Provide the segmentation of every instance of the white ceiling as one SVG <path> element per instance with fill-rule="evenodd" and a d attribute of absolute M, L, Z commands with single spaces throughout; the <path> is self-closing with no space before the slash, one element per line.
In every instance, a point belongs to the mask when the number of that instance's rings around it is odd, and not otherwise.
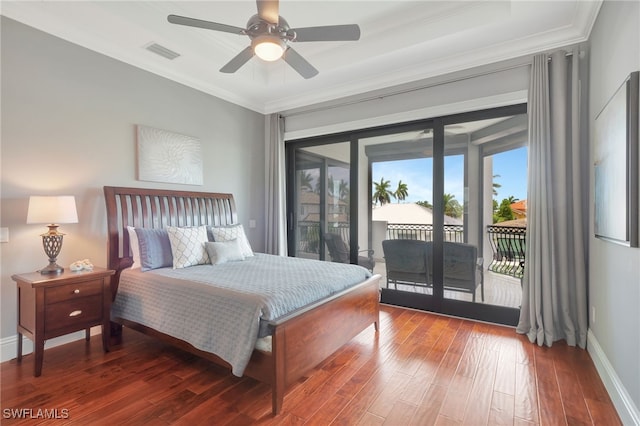
<path fill-rule="evenodd" d="M 250 43 L 248 37 L 170 24 L 166 18 L 170 13 L 242 27 L 256 11 L 256 2 L 247 0 L 218 1 L 1 1 L 1 14 L 77 44 L 261 113 L 282 111 L 417 80 L 586 41 L 601 4 L 601 0 L 504 1 L 327 1 L 281 0 L 280 13 L 293 28 L 342 24 L 359 24 L 362 33 L 360 41 L 293 43 L 293 47 L 321 72 L 318 76 L 306 81 L 281 60 L 274 63 L 266 63 L 254 57 L 235 74 L 224 74 L 217 71 Z M 149 43 L 157 43 L 182 55 L 172 61 L 145 50 Z"/>

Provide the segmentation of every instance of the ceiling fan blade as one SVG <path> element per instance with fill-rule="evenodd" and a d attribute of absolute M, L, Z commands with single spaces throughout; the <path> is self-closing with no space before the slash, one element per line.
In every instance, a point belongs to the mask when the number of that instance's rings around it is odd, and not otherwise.
<path fill-rule="evenodd" d="M 306 79 L 312 78 L 320 72 L 315 68 L 299 54 L 294 50 L 290 47 L 288 47 L 283 56 L 283 59 L 296 71 L 303 77 Z"/>
<path fill-rule="evenodd" d="M 197 19 L 175 15 L 169 15 L 167 18 L 168 22 L 175 24 L 188 26 L 219 31 L 243 35 L 245 34 L 245 29 L 238 27 Z"/>
<path fill-rule="evenodd" d="M 227 73 L 233 73 L 237 71 L 241 67 L 255 55 L 251 46 L 249 46 L 243 50 L 220 69 L 220 72 Z"/>
<path fill-rule="evenodd" d="M 272 24 L 279 24 L 279 0 L 256 0 L 258 12 L 259 17 L 264 20 Z"/>
<path fill-rule="evenodd" d="M 361 32 L 359 26 L 356 24 L 345 25 L 323 26 L 316 27 L 296 28 L 292 30 L 296 33 L 296 38 L 292 41 L 301 42 L 324 41 L 352 41 L 359 40 Z"/>

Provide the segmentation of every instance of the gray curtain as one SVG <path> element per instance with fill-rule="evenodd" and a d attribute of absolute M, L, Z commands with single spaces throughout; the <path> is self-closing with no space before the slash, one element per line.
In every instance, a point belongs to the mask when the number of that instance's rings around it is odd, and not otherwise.
<path fill-rule="evenodd" d="M 271 114 L 265 118 L 265 181 L 266 185 L 265 216 L 265 253 L 286 256 L 287 252 L 286 226 L 285 181 L 285 158 L 284 135 L 284 118 L 277 114 Z"/>
<path fill-rule="evenodd" d="M 529 169 L 526 262 L 524 273 L 522 304 L 517 332 L 528 336 L 530 341 L 549 346 L 555 341 L 565 339 L 568 345 L 586 347 L 588 322 L 587 317 L 587 275 L 588 195 L 588 158 L 589 147 L 586 128 L 586 97 L 582 97 L 582 90 L 586 90 L 586 54 L 577 50 L 568 55 L 563 51 L 550 55 L 542 54 L 534 57 L 531 74 L 528 109 L 529 121 Z"/>

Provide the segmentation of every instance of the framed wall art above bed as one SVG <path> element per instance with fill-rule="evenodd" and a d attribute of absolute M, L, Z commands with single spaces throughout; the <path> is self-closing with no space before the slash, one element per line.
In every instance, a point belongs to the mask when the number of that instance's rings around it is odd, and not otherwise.
<path fill-rule="evenodd" d="M 141 125 L 137 125 L 138 180 L 146 181 L 196 185 L 203 185 L 203 164 L 200 139 L 156 128 Z"/>

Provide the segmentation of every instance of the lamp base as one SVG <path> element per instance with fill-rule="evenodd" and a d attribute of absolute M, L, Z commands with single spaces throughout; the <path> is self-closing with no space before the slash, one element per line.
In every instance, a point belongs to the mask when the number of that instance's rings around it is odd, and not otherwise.
<path fill-rule="evenodd" d="M 56 224 L 48 225 L 50 231 L 41 235 L 43 239 L 43 246 L 45 253 L 49 259 L 49 264 L 41 270 L 41 274 L 61 274 L 65 269 L 56 263 L 58 254 L 59 254 L 62 246 L 64 234 L 57 231 L 58 225 Z"/>
<path fill-rule="evenodd" d="M 42 274 L 59 274 L 63 272 L 64 268 L 59 265 L 55 262 L 50 262 L 46 267 L 41 269 L 40 272 Z"/>

